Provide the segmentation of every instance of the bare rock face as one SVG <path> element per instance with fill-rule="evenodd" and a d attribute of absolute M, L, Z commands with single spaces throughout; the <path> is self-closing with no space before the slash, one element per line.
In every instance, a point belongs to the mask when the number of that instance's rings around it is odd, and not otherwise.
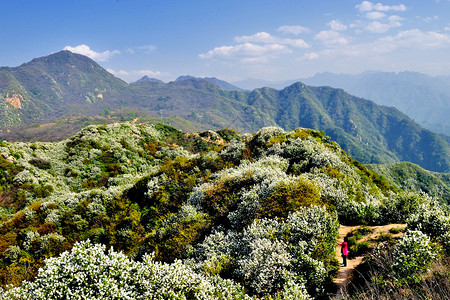
<path fill-rule="evenodd" d="M 25 100 L 24 99 L 22 95 L 17 93 L 15 93 L 10 96 L 9 95 L 9 94 L 6 95 L 5 100 L 15 108 L 18 109 L 22 109 L 22 105 L 21 101 Z"/>

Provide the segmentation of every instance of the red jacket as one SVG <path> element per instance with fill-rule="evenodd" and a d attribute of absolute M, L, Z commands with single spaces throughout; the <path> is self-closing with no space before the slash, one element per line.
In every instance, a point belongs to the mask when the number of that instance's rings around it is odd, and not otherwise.
<path fill-rule="evenodd" d="M 342 255 L 343 255 L 347 256 L 348 252 L 348 247 L 347 242 L 342 242 L 344 243 L 339 243 L 337 244 L 343 246 L 341 247 L 341 251 Z"/>

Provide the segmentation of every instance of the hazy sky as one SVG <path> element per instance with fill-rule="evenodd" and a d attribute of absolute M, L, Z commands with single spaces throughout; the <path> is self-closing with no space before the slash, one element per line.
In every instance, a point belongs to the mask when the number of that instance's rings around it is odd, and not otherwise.
<path fill-rule="evenodd" d="M 115 0 L 58 0 L 0 0 L 0 66 L 17 66 L 32 59 L 65 49 L 89 56 L 117 76 L 127 81 L 133 81 L 145 75 L 167 81 L 172 80 L 181 75 L 186 75 L 215 77 L 229 81 L 255 78 L 275 81 L 302 78 L 326 71 L 336 73 L 358 73 L 369 70 L 392 71 L 416 71 L 433 75 L 450 74 L 450 0 L 361 1 L 343 0 L 309 1 L 265 0 L 250 1 L 208 0 L 162 1 Z"/>

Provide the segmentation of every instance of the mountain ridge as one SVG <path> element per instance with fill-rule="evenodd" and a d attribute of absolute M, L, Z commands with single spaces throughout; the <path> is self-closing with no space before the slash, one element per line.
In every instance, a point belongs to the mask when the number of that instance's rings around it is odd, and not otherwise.
<path fill-rule="evenodd" d="M 183 75 L 178 77 L 174 82 L 178 82 L 186 80 L 194 80 L 192 79 L 198 80 L 202 80 L 207 81 L 216 85 L 226 91 L 238 91 L 243 90 L 237 86 L 234 85 L 222 80 L 218 79 L 214 77 L 206 77 L 200 78 L 202 77 L 196 77 L 189 75 Z"/>
<path fill-rule="evenodd" d="M 350 94 L 374 101 L 378 104 L 395 107 L 415 120 L 426 128 L 444 135 L 448 138 L 450 134 L 450 122 L 447 117 L 450 113 L 450 76 L 433 76 L 422 73 L 407 71 L 395 72 L 367 71 L 359 74 L 337 74 L 329 72 L 318 73 L 311 77 L 301 78 L 295 80 L 273 81 L 269 81 L 254 79 L 249 79 L 232 82 L 234 84 L 248 90 L 251 90 L 262 87 L 269 87 L 277 89 L 282 89 L 298 81 L 315 86 L 328 86 L 336 88 L 342 88 Z"/>
<path fill-rule="evenodd" d="M 109 73 L 92 60 L 86 57 L 66 51 L 62 51 L 45 57 L 39 58 L 15 68 L 0 69 L 0 114 L 7 117 L 0 120 L 3 129 L 8 125 L 29 124 L 38 120 L 48 121 L 61 116 L 81 113 L 92 116 L 100 114 L 108 115 L 125 107 L 129 110 L 135 110 L 144 115 L 179 118 L 205 125 L 207 129 L 218 129 L 228 127 L 243 132 L 253 132 L 267 126 L 280 126 L 288 130 L 301 127 L 323 130 L 343 147 L 352 156 L 364 163 L 391 163 L 406 160 L 420 165 L 428 170 L 446 172 L 450 171 L 450 147 L 447 141 L 437 134 L 422 128 L 411 119 L 396 109 L 378 105 L 371 101 L 350 95 L 345 90 L 328 87 L 313 87 L 300 82 L 295 83 L 281 90 L 262 88 L 251 91 L 234 90 L 228 91 L 207 80 L 190 77 L 167 83 L 157 82 L 143 82 L 128 84 Z M 18 104 L 23 97 L 22 108 L 13 107 L 12 103 Z"/>

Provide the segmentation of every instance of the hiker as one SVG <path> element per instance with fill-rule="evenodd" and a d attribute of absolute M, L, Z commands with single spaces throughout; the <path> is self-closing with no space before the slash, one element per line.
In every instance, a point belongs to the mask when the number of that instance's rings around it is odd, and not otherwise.
<path fill-rule="evenodd" d="M 343 264 L 345 268 L 347 265 L 348 246 L 348 237 L 344 237 L 344 242 L 342 243 L 338 243 L 340 242 L 336 243 L 341 246 L 341 253 L 343 260 Z"/>

